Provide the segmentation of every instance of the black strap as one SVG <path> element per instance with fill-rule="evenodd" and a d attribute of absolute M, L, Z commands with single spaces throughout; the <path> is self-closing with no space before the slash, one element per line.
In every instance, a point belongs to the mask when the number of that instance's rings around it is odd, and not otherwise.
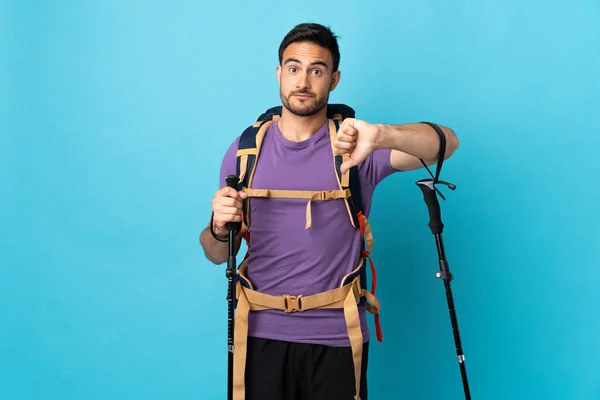
<path fill-rule="evenodd" d="M 211 235 L 212 235 L 214 239 L 220 242 L 228 242 L 228 238 L 226 239 L 221 239 L 218 237 L 216 235 L 213 229 L 214 225 L 214 211 L 211 215 L 210 228 Z"/>
<path fill-rule="evenodd" d="M 445 159 L 446 143 L 446 137 L 442 130 L 439 127 L 439 126 L 433 123 L 424 121 L 423 123 L 428 125 L 432 127 L 438 135 L 440 139 L 440 146 L 435 177 L 424 161 L 425 160 L 420 159 L 421 162 L 425 167 L 431 176 L 433 180 L 433 186 L 435 190 L 440 196 L 442 199 L 446 200 L 442 193 L 434 186 L 439 183 L 448 186 L 452 191 L 457 187 L 450 183 L 443 181 L 439 181 L 439 176 Z"/>

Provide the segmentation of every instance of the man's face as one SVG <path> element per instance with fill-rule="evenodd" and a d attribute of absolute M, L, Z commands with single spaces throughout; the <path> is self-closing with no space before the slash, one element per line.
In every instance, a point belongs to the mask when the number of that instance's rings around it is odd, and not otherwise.
<path fill-rule="evenodd" d="M 293 43 L 286 48 L 283 54 L 281 65 L 277 67 L 277 76 L 280 87 L 280 96 L 284 107 L 294 114 L 301 116 L 308 116 L 315 115 L 327 105 L 330 91 L 334 90 L 338 83 L 340 75 L 339 71 L 333 72 L 333 59 L 329 50 L 312 43 L 300 42 Z"/>

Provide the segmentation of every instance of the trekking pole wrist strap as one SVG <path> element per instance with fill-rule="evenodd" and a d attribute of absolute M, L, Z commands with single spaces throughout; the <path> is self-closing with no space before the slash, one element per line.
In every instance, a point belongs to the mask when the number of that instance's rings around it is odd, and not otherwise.
<path fill-rule="evenodd" d="M 439 180 L 440 173 L 442 169 L 443 164 L 445 160 L 446 146 L 446 137 L 444 133 L 440 127 L 436 124 L 429 122 L 420 122 L 426 124 L 433 128 L 436 133 L 438 134 L 440 142 L 439 143 L 439 149 L 435 177 L 432 173 L 423 159 L 419 159 L 429 173 L 432 179 L 431 189 L 435 191 L 444 200 L 446 199 L 441 192 L 434 186 L 438 184 L 442 184 L 448 187 L 452 190 L 456 190 L 456 186 L 453 184 L 445 181 Z"/>
<path fill-rule="evenodd" d="M 430 219 L 429 226 L 433 234 L 442 233 L 444 226 L 442 221 L 439 202 L 437 196 L 438 194 L 444 201 L 446 199 L 436 186 L 438 184 L 442 184 L 448 186 L 452 191 L 457 187 L 453 184 L 439 180 L 440 173 L 445 159 L 446 145 L 446 138 L 444 132 L 435 124 L 428 122 L 421 122 L 432 127 L 439 137 L 439 148 L 436 172 L 435 177 L 431 172 L 424 161 L 421 158 L 421 161 L 431 176 L 432 179 L 423 179 L 418 181 L 417 184 L 423 193 L 424 199 L 428 209 Z"/>
<path fill-rule="evenodd" d="M 214 211 L 211 215 L 210 228 L 210 232 L 214 239 L 220 242 L 228 242 L 228 238 L 222 239 L 224 238 L 219 238 L 214 231 Z"/>

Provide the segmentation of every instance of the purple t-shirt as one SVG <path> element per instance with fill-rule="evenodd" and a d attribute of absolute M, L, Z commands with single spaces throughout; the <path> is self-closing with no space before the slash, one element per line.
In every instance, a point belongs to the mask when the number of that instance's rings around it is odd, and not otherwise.
<path fill-rule="evenodd" d="M 359 258 L 361 244 L 359 230 L 352 227 L 344 200 L 312 201 L 312 227 L 305 229 L 307 199 L 251 198 L 250 203 L 251 222 L 248 267 L 248 277 L 256 290 L 275 296 L 286 294 L 307 296 L 339 287 L 343 277 L 355 269 Z M 301 142 L 295 142 L 285 139 L 281 134 L 275 121 L 266 133 L 257 164 L 252 187 L 257 188 L 319 191 L 340 189 L 336 178 L 327 122 L 313 137 Z M 263 338 L 335 346 L 350 346 L 343 309 L 317 309 L 289 314 L 279 310 L 251 311 L 249 317 L 249 335 Z M 368 217 L 373 194 L 376 186 L 381 180 L 395 171 L 390 164 L 390 149 L 375 150 L 359 167 L 359 172 L 364 213 Z M 225 186 L 225 176 L 236 173 L 236 153 L 239 141 L 239 136 L 225 153 L 220 172 L 220 187 Z M 368 341 L 370 337 L 364 306 L 360 306 L 359 311 L 364 341 Z M 369 279 L 368 290 L 372 288 Z"/>

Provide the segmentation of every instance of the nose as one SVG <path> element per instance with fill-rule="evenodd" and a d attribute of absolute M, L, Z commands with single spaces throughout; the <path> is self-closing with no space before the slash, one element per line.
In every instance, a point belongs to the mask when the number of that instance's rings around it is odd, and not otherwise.
<path fill-rule="evenodd" d="M 301 74 L 297 83 L 297 88 L 303 90 L 311 88 L 310 87 L 309 74 L 308 70 L 306 73 Z"/>

